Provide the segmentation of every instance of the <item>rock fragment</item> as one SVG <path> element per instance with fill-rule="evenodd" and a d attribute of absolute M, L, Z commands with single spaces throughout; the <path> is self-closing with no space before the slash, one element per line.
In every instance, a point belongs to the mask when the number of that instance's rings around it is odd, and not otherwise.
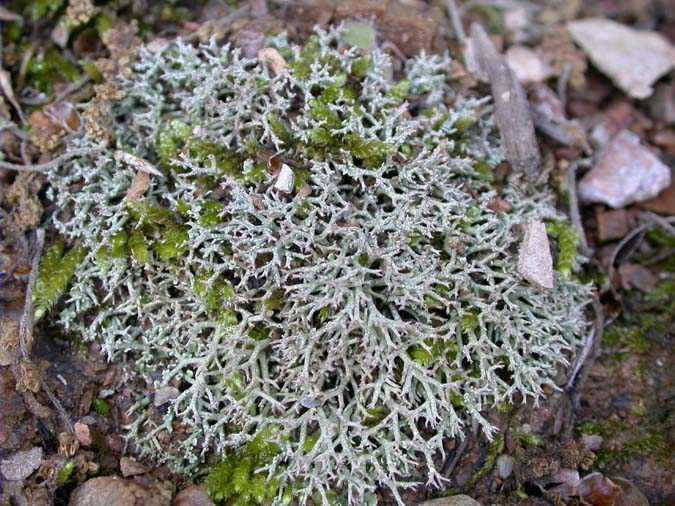
<path fill-rule="evenodd" d="M 39 468 L 42 462 L 43 452 L 41 447 L 33 447 L 32 449 L 17 452 L 6 459 L 0 461 L 0 472 L 5 479 L 13 481 L 22 480 L 30 476 L 33 472 Z"/>
<path fill-rule="evenodd" d="M 671 184 L 654 198 L 647 200 L 641 203 L 639 206 L 654 212 L 666 215 L 675 215 L 675 168 L 671 168 Z"/>
<path fill-rule="evenodd" d="M 122 474 L 125 478 L 141 474 L 144 474 L 147 470 L 144 466 L 139 463 L 134 459 L 129 457 L 121 457 L 120 460 L 120 470 Z"/>
<path fill-rule="evenodd" d="M 171 504 L 173 506 L 214 506 L 213 502 L 205 490 L 201 487 L 196 485 L 192 485 L 178 493 Z"/>
<path fill-rule="evenodd" d="M 623 238 L 629 231 L 632 227 L 633 219 L 626 210 L 622 209 L 607 211 L 600 211 L 596 213 L 596 217 L 598 236 L 598 240 L 601 242 L 611 241 Z"/>
<path fill-rule="evenodd" d="M 544 81 L 553 75 L 553 70 L 543 58 L 535 51 L 524 46 L 512 46 L 506 51 L 505 56 L 507 62 L 520 82 L 525 83 L 539 83 Z"/>
<path fill-rule="evenodd" d="M 291 168 L 287 164 L 283 164 L 281 168 L 278 176 L 274 186 L 275 189 L 283 193 L 291 193 L 293 189 L 294 183 L 294 174 Z"/>
<path fill-rule="evenodd" d="M 601 153 L 595 165 L 581 180 L 579 184 L 579 196 L 583 201 L 595 203 L 604 203 L 616 209 L 637 202 L 641 202 L 655 197 L 672 183 L 670 169 L 664 164 L 648 149 L 641 145 L 639 137 L 628 130 L 623 130 L 612 139 Z"/>
<path fill-rule="evenodd" d="M 75 436 L 78 441 L 83 447 L 89 447 L 92 443 L 92 438 L 91 431 L 89 427 L 86 423 L 76 422 L 73 427 Z"/>
<path fill-rule="evenodd" d="M 675 48 L 660 34 L 650 31 L 640 31 L 607 19 L 589 18 L 568 23 L 568 29 L 573 39 L 587 54 L 596 67 L 613 80 L 618 87 L 634 98 L 643 99 L 648 97 L 653 93 L 652 84 L 675 66 Z"/>
<path fill-rule="evenodd" d="M 466 495 L 455 495 L 453 496 L 445 497 L 428 501 L 423 502 L 418 506 L 481 506 L 481 504 L 472 498 Z"/>
<path fill-rule="evenodd" d="M 167 386 L 156 389 L 155 395 L 153 403 L 155 407 L 161 406 L 174 399 L 179 395 L 180 391 L 175 387 L 171 386 Z"/>
<path fill-rule="evenodd" d="M 78 487 L 71 495 L 69 506 L 135 506 L 139 505 L 148 506 L 170 506 L 170 495 L 155 487 L 144 487 L 132 481 L 113 476 L 105 476 L 90 479 Z"/>
<path fill-rule="evenodd" d="M 524 279 L 537 286 L 542 288 L 551 289 L 554 285 L 553 262 L 550 250 L 550 246 L 544 223 L 540 221 L 536 221 L 525 224 L 525 234 L 520 248 L 518 262 L 518 271 Z"/>

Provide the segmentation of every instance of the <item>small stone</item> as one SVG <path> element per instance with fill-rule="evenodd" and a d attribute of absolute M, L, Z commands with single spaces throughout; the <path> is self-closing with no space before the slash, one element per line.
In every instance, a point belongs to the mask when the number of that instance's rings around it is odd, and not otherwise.
<path fill-rule="evenodd" d="M 621 264 L 618 270 L 621 280 L 622 287 L 626 290 L 630 290 L 632 288 L 636 288 L 641 291 L 647 293 L 651 292 L 657 286 L 657 278 L 651 271 L 642 265 L 627 262 L 622 264 Z"/>
<path fill-rule="evenodd" d="M 553 264 L 549 242 L 544 223 L 540 221 L 526 223 L 524 238 L 520 248 L 518 262 L 518 271 L 524 279 L 537 286 L 543 288 L 550 289 L 554 287 Z"/>
<path fill-rule="evenodd" d="M 668 73 L 675 64 L 675 49 L 664 36 L 652 31 L 640 31 L 607 19 L 589 18 L 568 23 L 568 29 L 573 39 L 588 55 L 596 67 L 611 78 L 617 86 L 634 98 L 642 99 L 650 96 L 654 90 L 650 86 L 662 76 Z"/>
<path fill-rule="evenodd" d="M 623 209 L 606 211 L 597 211 L 596 216 L 598 239 L 601 242 L 611 241 L 623 238 L 629 231 L 631 227 L 631 220 L 627 211 Z"/>
<path fill-rule="evenodd" d="M 377 33 L 375 28 L 371 23 L 350 21 L 344 24 L 344 31 L 341 37 L 343 41 L 360 49 L 368 51 L 375 47 Z"/>
<path fill-rule="evenodd" d="M 669 215 L 675 215 L 675 167 L 671 171 L 671 184 L 657 196 L 651 199 L 645 201 L 640 204 L 641 207 L 660 214 Z"/>
<path fill-rule="evenodd" d="M 90 429 L 88 425 L 77 421 L 74 425 L 74 432 L 76 438 L 83 447 L 89 447 L 92 443 L 92 438 Z"/>
<path fill-rule="evenodd" d="M 287 65 L 286 61 L 276 48 L 269 47 L 258 50 L 257 56 L 259 60 L 267 64 L 274 74 L 275 75 L 280 75 L 286 69 Z"/>
<path fill-rule="evenodd" d="M 22 480 L 30 476 L 33 472 L 39 468 L 42 462 L 43 452 L 41 447 L 33 447 L 32 449 L 17 452 L 7 459 L 0 461 L 0 471 L 6 480 Z"/>
<path fill-rule="evenodd" d="M 180 391 L 176 387 L 170 386 L 165 386 L 167 387 L 162 387 L 156 390 L 153 403 L 155 407 L 159 407 L 172 400 L 178 397 Z"/>
<path fill-rule="evenodd" d="M 615 506 L 649 506 L 649 502 L 643 493 L 639 490 L 635 484 L 625 479 L 618 477 L 613 477 L 612 480 L 615 484 L 619 486 L 621 490 L 621 494 L 618 500 L 615 504 Z"/>
<path fill-rule="evenodd" d="M 498 457 L 496 463 L 498 474 L 501 479 L 506 479 L 512 474 L 514 467 L 514 459 L 509 455 L 503 454 Z"/>
<path fill-rule="evenodd" d="M 419 506 L 482 506 L 481 504 L 472 498 L 466 495 L 455 495 L 453 496 L 445 497 L 424 502 L 419 504 Z"/>
<path fill-rule="evenodd" d="M 139 463 L 135 459 L 128 457 L 121 457 L 120 460 L 120 470 L 122 474 L 125 478 L 136 475 L 143 474 L 147 471 L 145 467 Z"/>
<path fill-rule="evenodd" d="M 148 506 L 170 506 L 171 496 L 163 490 L 156 487 L 144 487 L 132 481 L 113 476 L 105 476 L 90 479 L 81 485 L 71 494 L 69 506 L 135 506 L 139 505 Z"/>
<path fill-rule="evenodd" d="M 293 189 L 294 185 L 294 174 L 291 168 L 287 164 L 283 164 L 277 177 L 277 179 L 274 185 L 274 188 L 283 193 L 291 193 Z"/>
<path fill-rule="evenodd" d="M 621 489 L 614 483 L 600 473 L 596 472 L 584 477 L 581 481 L 578 488 L 578 496 L 587 504 L 594 506 L 614 506 L 621 493 Z"/>
<path fill-rule="evenodd" d="M 206 492 L 202 487 L 195 485 L 191 485 L 178 493 L 171 503 L 172 506 L 214 506 L 214 503 Z"/>
<path fill-rule="evenodd" d="M 579 183 L 579 196 L 586 202 L 604 203 L 614 208 L 620 208 L 636 202 L 641 202 L 655 197 L 671 183 L 670 169 L 664 164 L 648 149 L 640 144 L 640 140 L 638 136 L 627 130 L 623 130 L 614 137 L 601 153 L 593 169 L 586 174 Z"/>
<path fill-rule="evenodd" d="M 543 59 L 538 53 L 531 49 L 523 46 L 512 46 L 506 51 L 505 56 L 507 62 L 520 82 L 525 83 L 539 83 L 544 81 L 553 75 L 553 69 Z"/>
<path fill-rule="evenodd" d="M 589 450 L 594 452 L 600 449 L 602 445 L 603 441 L 603 437 L 599 435 L 595 434 L 583 434 L 581 438 L 581 442 L 583 446 Z"/>

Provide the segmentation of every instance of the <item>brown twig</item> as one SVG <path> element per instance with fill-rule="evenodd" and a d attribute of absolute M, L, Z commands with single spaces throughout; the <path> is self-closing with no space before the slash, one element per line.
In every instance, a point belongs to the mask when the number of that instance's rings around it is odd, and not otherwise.
<path fill-rule="evenodd" d="M 460 13 L 455 0 L 445 0 L 445 3 L 454 32 L 459 42 L 463 44 L 465 42 L 466 36 L 462 23 Z"/>
<path fill-rule="evenodd" d="M 595 318 L 593 330 L 589 333 L 585 340 L 581 351 L 578 356 L 567 383 L 564 390 L 570 394 L 577 392 L 585 380 L 596 358 L 603 332 L 605 319 L 604 314 L 604 310 L 596 294 L 593 299 L 593 306 L 595 314 Z"/>
<path fill-rule="evenodd" d="M 33 338 L 34 311 L 33 310 L 33 293 L 39 270 L 39 265 L 44 245 L 44 230 L 40 227 L 36 232 L 36 237 L 33 255 L 31 265 L 31 270 L 26 291 L 23 313 L 20 322 L 19 336 L 21 353 L 24 360 L 29 360 L 32 346 Z"/>
<path fill-rule="evenodd" d="M 32 164 L 26 165 L 16 164 L 0 160 L 0 169 L 22 171 L 47 172 L 57 167 L 62 163 L 74 157 L 96 152 L 99 149 L 93 148 L 85 148 L 83 149 L 78 149 L 67 152 L 59 156 L 48 162 L 40 164 Z"/>
<path fill-rule="evenodd" d="M 541 156 L 535 134 L 534 126 L 530 111 L 530 106 L 523 88 L 504 59 L 497 51 L 494 45 L 483 27 L 474 22 L 471 27 L 471 46 L 480 70 L 488 76 L 491 87 L 495 110 L 494 116 L 504 145 L 507 159 L 515 170 L 525 174 L 528 180 L 536 181 L 540 173 L 541 161 Z"/>
<path fill-rule="evenodd" d="M 579 166 L 590 167 L 590 160 L 579 160 L 572 163 L 568 169 L 567 178 L 567 184 L 569 200 L 569 212 L 571 222 L 580 238 L 580 250 L 584 256 L 589 257 L 593 254 L 593 250 L 589 246 L 586 237 L 581 217 L 577 192 L 576 172 Z"/>

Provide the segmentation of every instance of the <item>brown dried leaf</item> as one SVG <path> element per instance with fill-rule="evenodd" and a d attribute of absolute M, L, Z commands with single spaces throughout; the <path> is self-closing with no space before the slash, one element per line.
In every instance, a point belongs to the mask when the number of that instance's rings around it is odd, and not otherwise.
<path fill-rule="evenodd" d="M 130 201 L 136 201 L 140 200 L 149 188 L 151 183 L 150 180 L 150 176 L 148 173 L 141 171 L 137 171 L 128 190 L 126 194 L 126 199 Z"/>

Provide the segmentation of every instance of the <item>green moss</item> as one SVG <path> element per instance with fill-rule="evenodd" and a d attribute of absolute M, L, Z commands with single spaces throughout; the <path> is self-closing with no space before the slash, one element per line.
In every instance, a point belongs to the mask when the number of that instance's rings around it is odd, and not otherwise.
<path fill-rule="evenodd" d="M 93 408 L 96 413 L 103 417 L 109 417 L 111 413 L 111 408 L 107 401 L 103 399 L 97 398 L 92 403 Z"/>
<path fill-rule="evenodd" d="M 165 228 L 161 237 L 155 244 L 154 249 L 160 259 L 166 262 L 171 262 L 185 255 L 187 251 L 188 241 L 189 237 L 187 229 L 179 225 L 174 224 Z"/>
<path fill-rule="evenodd" d="M 394 150 L 392 146 L 381 141 L 377 140 L 367 140 L 354 133 L 350 133 L 345 136 L 345 143 L 347 148 L 354 158 L 362 160 L 364 164 L 367 168 L 378 168 Z"/>
<path fill-rule="evenodd" d="M 311 65 L 319 58 L 320 52 L 320 42 L 317 36 L 313 35 L 308 39 L 301 51 L 298 59 L 290 63 L 289 66 L 295 77 L 303 80 L 308 78 L 311 74 Z"/>
<path fill-rule="evenodd" d="M 176 159 L 182 148 L 187 142 L 191 135 L 192 130 L 190 126 L 179 120 L 174 119 L 169 122 L 167 126 L 160 131 L 157 137 L 155 145 L 155 150 L 164 170 L 170 170 L 172 161 Z"/>
<path fill-rule="evenodd" d="M 40 268 L 33 295 L 35 311 L 35 319 L 39 320 L 55 306 L 59 299 L 66 291 L 74 277 L 75 271 L 86 256 L 86 251 L 83 247 L 75 246 L 64 254 L 65 244 L 61 241 L 56 241 L 45 253 L 42 258 Z"/>
<path fill-rule="evenodd" d="M 489 474 L 495 467 L 497 458 L 501 455 L 504 449 L 504 434 L 499 434 L 493 441 L 490 446 L 486 456 L 485 462 L 478 472 L 474 475 L 472 477 L 466 487 L 470 489 L 483 478 Z"/>
<path fill-rule="evenodd" d="M 57 487 L 63 486 L 69 483 L 73 476 L 76 466 L 73 461 L 67 461 L 59 470 L 56 476 L 55 480 Z"/>
<path fill-rule="evenodd" d="M 151 258 L 151 254 L 147 244 L 147 240 L 141 231 L 135 229 L 130 235 L 128 241 L 128 247 L 133 258 L 140 264 L 147 264 Z"/>
<path fill-rule="evenodd" d="M 411 81 L 404 79 L 392 86 L 387 94 L 388 97 L 394 100 L 394 102 L 398 105 L 402 104 L 407 98 L 410 91 L 411 85 Z"/>
<path fill-rule="evenodd" d="M 546 227 L 548 235 L 556 240 L 558 248 L 558 255 L 556 265 L 556 270 L 562 278 L 569 279 L 575 266 L 580 242 L 580 238 L 577 232 L 570 224 L 560 221 L 546 223 Z"/>
<path fill-rule="evenodd" d="M 235 295 L 234 289 L 228 281 L 218 278 L 214 281 L 210 281 L 214 274 L 206 271 L 196 276 L 193 288 L 196 296 L 202 301 L 209 312 L 216 314 L 223 314 L 226 309 L 226 304 L 234 299 Z"/>
<path fill-rule="evenodd" d="M 372 60 L 370 56 L 364 56 L 357 59 L 352 63 L 351 72 L 352 76 L 358 79 L 363 79 L 368 73 L 372 66 Z"/>
<path fill-rule="evenodd" d="M 82 75 L 76 64 L 64 57 L 62 53 L 53 48 L 49 48 L 44 54 L 33 57 L 28 63 L 26 72 L 27 80 L 35 88 L 44 93 L 51 94 L 54 88 L 54 83 L 65 80 L 72 82 L 76 81 Z"/>
<path fill-rule="evenodd" d="M 40 21 L 54 15 L 63 5 L 64 7 L 65 0 L 34 0 L 29 2 L 25 13 L 30 20 L 34 22 Z"/>
<path fill-rule="evenodd" d="M 224 208 L 224 205 L 220 202 L 211 200 L 207 200 L 202 204 L 201 213 L 199 221 L 201 225 L 207 228 L 214 228 L 223 221 L 220 215 Z"/>
<path fill-rule="evenodd" d="M 280 493 L 280 481 L 275 478 L 267 479 L 266 474 L 255 472 L 261 468 L 270 464 L 280 451 L 278 445 L 272 441 L 276 435 L 276 429 L 268 428 L 238 450 L 228 455 L 218 464 L 211 471 L 206 478 L 204 484 L 211 498 L 218 504 L 247 506 L 271 504 Z M 282 493 L 282 504 L 290 504 L 292 497 L 290 487 Z"/>

